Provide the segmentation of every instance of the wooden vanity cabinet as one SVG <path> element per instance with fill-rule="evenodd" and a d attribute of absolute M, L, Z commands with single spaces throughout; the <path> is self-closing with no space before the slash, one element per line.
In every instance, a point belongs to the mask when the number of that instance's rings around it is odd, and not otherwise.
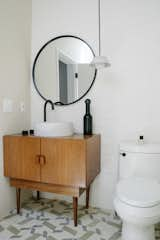
<path fill-rule="evenodd" d="M 85 136 L 81 135 L 76 135 L 69 137 L 52 138 L 31 136 L 11 135 L 7 135 L 3 137 L 4 149 L 4 175 L 10 178 L 11 186 L 15 186 L 17 190 L 17 212 L 19 212 L 20 206 L 20 188 L 26 188 L 41 191 L 51 192 L 73 196 L 74 218 L 74 222 L 77 226 L 77 210 L 78 198 L 86 189 L 86 205 L 88 208 L 89 196 L 89 191 L 90 185 L 100 171 L 100 135 Z"/>

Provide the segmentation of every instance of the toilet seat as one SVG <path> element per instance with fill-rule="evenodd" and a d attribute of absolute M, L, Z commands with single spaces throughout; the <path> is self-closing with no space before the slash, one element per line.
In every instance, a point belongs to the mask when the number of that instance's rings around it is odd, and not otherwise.
<path fill-rule="evenodd" d="M 155 206 L 160 204 L 160 184 L 155 180 L 145 178 L 141 178 L 131 177 L 133 178 L 128 178 L 124 180 L 122 180 L 117 184 L 116 195 L 120 201 L 121 201 L 131 206 L 134 206 L 140 208 L 147 208 Z"/>

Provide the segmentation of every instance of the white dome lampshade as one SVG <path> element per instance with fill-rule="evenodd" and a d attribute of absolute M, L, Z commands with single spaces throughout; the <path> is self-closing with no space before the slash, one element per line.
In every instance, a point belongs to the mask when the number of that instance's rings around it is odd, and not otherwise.
<path fill-rule="evenodd" d="M 93 60 L 90 64 L 91 66 L 97 68 L 95 69 L 100 69 L 108 67 L 112 66 L 111 65 L 108 60 L 107 57 L 103 56 L 95 56 Z"/>

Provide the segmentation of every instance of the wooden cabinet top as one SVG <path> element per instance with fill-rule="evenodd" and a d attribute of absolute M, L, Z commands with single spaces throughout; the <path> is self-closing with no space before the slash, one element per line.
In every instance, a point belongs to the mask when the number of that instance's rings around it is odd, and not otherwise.
<path fill-rule="evenodd" d="M 4 135 L 4 137 L 18 137 L 33 138 L 49 138 L 54 139 L 52 138 L 58 139 L 62 139 L 77 140 L 89 140 L 91 138 L 95 138 L 100 137 L 100 134 L 87 135 L 79 134 L 75 134 L 71 136 L 59 137 L 42 137 L 44 136 L 40 137 L 42 136 L 28 135 L 24 136 L 20 134 L 7 134 L 9 135 Z"/>

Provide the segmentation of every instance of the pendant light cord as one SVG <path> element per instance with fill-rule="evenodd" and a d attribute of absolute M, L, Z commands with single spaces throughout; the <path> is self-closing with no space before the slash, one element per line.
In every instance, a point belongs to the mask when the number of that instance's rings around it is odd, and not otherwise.
<path fill-rule="evenodd" d="M 98 0 L 98 23 L 99 27 L 98 25 L 99 29 L 99 56 L 101 56 L 101 5 L 100 0 Z"/>

